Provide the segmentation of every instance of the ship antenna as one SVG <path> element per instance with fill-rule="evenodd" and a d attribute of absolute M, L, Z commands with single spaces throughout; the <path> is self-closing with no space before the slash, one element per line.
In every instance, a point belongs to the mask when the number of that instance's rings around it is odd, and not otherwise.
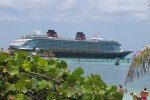
<path fill-rule="evenodd" d="M 95 39 L 96 38 L 97 38 L 98 35 L 96 33 L 93 34 Z"/>
<path fill-rule="evenodd" d="M 93 35 L 95 39 L 96 35 L 96 34 L 94 33 Z"/>
<path fill-rule="evenodd" d="M 33 34 L 36 35 L 37 33 L 36 34 L 37 29 L 35 27 L 33 30 Z"/>
<path fill-rule="evenodd" d="M 36 30 L 38 29 L 33 29 L 33 34 L 36 35 L 40 35 L 41 33 L 41 31 Z"/>

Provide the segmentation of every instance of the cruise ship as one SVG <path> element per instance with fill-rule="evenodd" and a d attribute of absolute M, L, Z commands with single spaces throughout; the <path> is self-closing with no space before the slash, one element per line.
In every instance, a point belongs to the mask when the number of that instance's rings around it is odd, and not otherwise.
<path fill-rule="evenodd" d="M 52 50 L 55 57 L 62 58 L 94 58 L 107 59 L 111 59 L 120 58 L 121 59 L 125 57 L 133 51 L 125 51 L 121 49 L 121 44 L 111 39 L 110 40 L 106 40 L 102 38 L 92 38 L 89 40 L 87 40 L 85 34 L 82 32 L 77 32 L 74 39 L 64 38 L 57 36 L 57 32 L 54 30 L 49 30 L 44 34 L 42 34 L 41 31 L 36 31 L 32 34 L 28 35 L 25 35 L 18 39 L 14 41 L 9 45 L 9 49 L 12 50 L 24 50 L 31 51 L 35 48 L 41 50 Z"/>

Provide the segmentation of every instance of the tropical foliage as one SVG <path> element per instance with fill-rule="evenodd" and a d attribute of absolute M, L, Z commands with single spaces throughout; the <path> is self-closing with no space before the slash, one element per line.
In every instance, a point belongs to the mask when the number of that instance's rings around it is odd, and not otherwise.
<path fill-rule="evenodd" d="M 136 78 L 138 78 L 144 74 L 145 73 L 149 71 L 150 65 L 150 46 L 147 46 L 145 47 L 140 51 L 136 54 L 135 55 L 132 59 L 131 61 L 132 61 L 127 75 L 126 82 L 132 81 Z"/>
<path fill-rule="evenodd" d="M 45 60 L 40 57 L 35 55 L 35 56 L 30 57 L 29 54 L 30 53 L 18 51 L 12 56 L 8 54 L 0 54 L 0 85 L 0 100 L 8 100 L 6 99 L 13 100 L 121 100 L 121 95 L 117 91 L 117 87 L 115 86 L 107 86 L 104 82 L 99 75 L 95 75 L 91 74 L 90 76 L 84 77 L 82 76 L 84 73 L 83 69 L 79 68 L 74 71 L 74 72 L 70 73 L 69 69 L 67 67 L 67 63 L 63 61 L 57 62 L 53 60 Z"/>

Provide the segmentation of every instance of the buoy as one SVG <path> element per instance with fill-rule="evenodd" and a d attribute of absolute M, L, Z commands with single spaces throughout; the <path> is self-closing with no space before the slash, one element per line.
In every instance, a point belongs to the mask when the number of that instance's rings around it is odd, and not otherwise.
<path fill-rule="evenodd" d="M 115 62 L 115 65 L 119 65 L 119 62 Z"/>
<path fill-rule="evenodd" d="M 116 58 L 117 62 L 116 60 L 115 65 L 119 65 L 119 58 Z"/>

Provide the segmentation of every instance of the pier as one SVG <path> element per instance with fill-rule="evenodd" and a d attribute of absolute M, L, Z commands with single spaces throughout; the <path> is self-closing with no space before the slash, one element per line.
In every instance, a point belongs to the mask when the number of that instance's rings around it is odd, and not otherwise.
<path fill-rule="evenodd" d="M 68 60 L 72 61 L 85 62 L 101 62 L 114 63 L 115 65 L 116 62 L 121 63 L 130 63 L 131 58 L 117 59 L 99 59 L 85 58 L 57 58 L 60 60 L 67 60 L 68 62 Z"/>

